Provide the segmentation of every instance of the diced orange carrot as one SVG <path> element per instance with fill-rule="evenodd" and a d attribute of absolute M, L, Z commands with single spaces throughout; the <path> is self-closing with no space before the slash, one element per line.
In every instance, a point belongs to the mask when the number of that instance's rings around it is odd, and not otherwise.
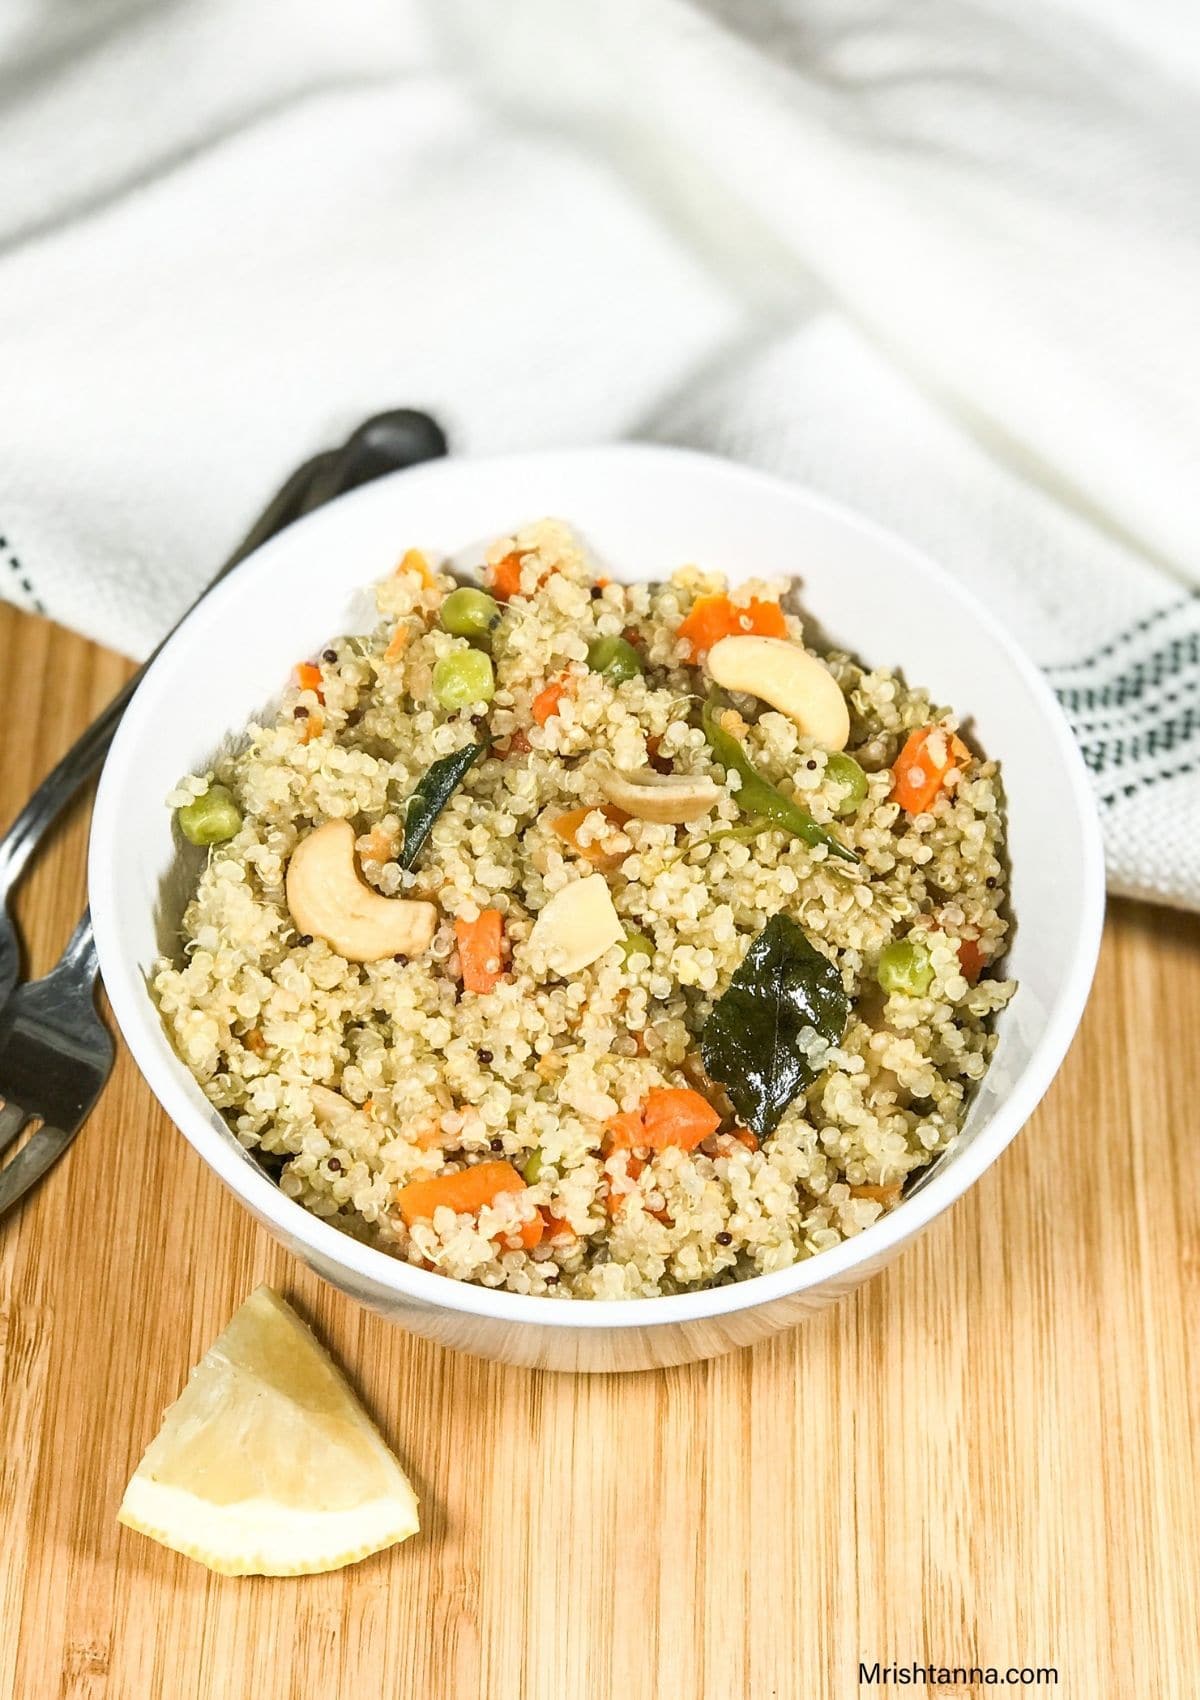
<path fill-rule="evenodd" d="M 605 850 L 605 839 L 593 840 L 585 846 L 579 843 L 578 834 L 585 819 L 598 808 L 614 828 L 622 828 L 630 818 L 626 812 L 611 804 L 585 806 L 554 818 L 549 823 L 552 831 L 561 838 L 578 854 L 602 871 L 618 867 L 628 852 Z"/>
<path fill-rule="evenodd" d="M 602 590 L 608 587 L 612 580 L 605 576 L 598 576 L 595 581 L 596 587 Z"/>
<path fill-rule="evenodd" d="M 412 637 L 412 628 L 400 622 L 396 627 L 383 654 L 383 659 L 386 663 L 393 664 L 402 657 Z"/>
<path fill-rule="evenodd" d="M 753 1132 L 746 1128 L 738 1127 L 732 1130 L 732 1137 L 750 1151 L 755 1153 L 759 1148 L 759 1141 Z"/>
<path fill-rule="evenodd" d="M 324 700 L 322 687 L 323 681 L 321 670 L 314 664 L 305 662 L 298 665 L 296 669 L 296 678 L 299 689 L 303 691 L 314 691 L 319 699 L 323 704 Z"/>
<path fill-rule="evenodd" d="M 662 1149 L 670 1144 L 692 1149 L 717 1130 L 721 1120 L 720 1114 L 698 1093 L 688 1088 L 653 1088 L 649 1092 L 643 1105 L 643 1116 L 648 1142 L 653 1149 Z"/>
<path fill-rule="evenodd" d="M 321 736 L 324 731 L 324 715 L 318 710 L 312 712 L 301 724 L 300 737 L 302 743 L 306 745 L 312 740 Z"/>
<path fill-rule="evenodd" d="M 548 683 L 533 699 L 531 705 L 531 713 L 538 726 L 544 726 L 550 718 L 558 713 L 562 698 L 568 692 L 570 683 L 569 675 L 562 674 Z"/>
<path fill-rule="evenodd" d="M 892 796 L 908 814 L 914 815 L 927 811 L 936 799 L 949 772 L 970 760 L 970 752 L 960 739 L 939 724 L 914 730 L 909 736 L 893 769 Z"/>
<path fill-rule="evenodd" d="M 419 549 L 407 549 L 396 569 L 396 573 L 413 572 L 419 577 L 425 589 L 433 588 L 436 584 L 435 575 L 431 572 L 426 557 Z"/>
<path fill-rule="evenodd" d="M 455 925 L 464 990 L 476 993 L 487 993 L 493 990 L 503 975 L 503 928 L 501 911 L 487 908 L 474 921 L 456 918 Z"/>
<path fill-rule="evenodd" d="M 514 1235 L 508 1236 L 506 1242 L 510 1249 L 522 1249 L 531 1250 L 541 1242 L 546 1227 L 540 1211 L 523 1223 Z"/>
<path fill-rule="evenodd" d="M 644 1145 L 644 1127 L 642 1113 L 638 1111 L 623 1112 L 610 1119 L 606 1125 L 607 1136 L 606 1143 L 607 1148 L 612 1150 L 633 1148 Z"/>
<path fill-rule="evenodd" d="M 417 1221 L 431 1219 L 436 1209 L 444 1206 L 459 1214 L 476 1214 L 503 1193 L 526 1191 L 526 1183 L 514 1167 L 504 1160 L 482 1162 L 459 1172 L 410 1182 L 398 1190 L 395 1201 L 402 1218 L 410 1228 Z M 512 1237 L 528 1250 L 540 1243 L 545 1225 L 539 1212 L 535 1212 Z"/>
<path fill-rule="evenodd" d="M 718 1129 L 722 1117 L 699 1093 L 687 1088 L 651 1088 L 638 1112 L 626 1112 L 611 1119 L 607 1125 L 607 1144 L 610 1149 L 634 1147 L 661 1150 L 674 1145 L 690 1151 Z"/>
<path fill-rule="evenodd" d="M 976 984 L 987 962 L 977 939 L 963 938 L 958 941 L 958 954 L 962 973 L 970 984 Z"/>
<path fill-rule="evenodd" d="M 491 567 L 489 577 L 492 593 L 498 600 L 506 602 L 519 593 L 522 558 L 519 552 L 513 551 Z"/>
<path fill-rule="evenodd" d="M 754 635 L 782 638 L 787 636 L 786 620 L 778 603 L 752 600 L 745 604 L 736 604 L 727 595 L 710 595 L 697 598 L 678 630 L 678 635 L 690 643 L 694 654 L 701 655 L 723 637 L 734 635 Z"/>
<path fill-rule="evenodd" d="M 565 1219 L 557 1216 L 546 1207 L 540 1207 L 539 1211 L 544 1224 L 544 1238 L 551 1244 L 565 1244 L 576 1238 L 575 1231 Z"/>
<path fill-rule="evenodd" d="M 395 1202 L 404 1222 L 411 1227 L 418 1220 L 431 1219 L 437 1208 L 446 1207 L 459 1214 L 474 1214 L 504 1192 L 519 1192 L 526 1189 L 526 1183 L 512 1164 L 502 1160 L 488 1160 L 458 1172 L 415 1180 L 398 1189 Z"/>
<path fill-rule="evenodd" d="M 887 1184 L 864 1183 L 850 1188 L 851 1196 L 878 1202 L 889 1209 L 899 1202 L 902 1186 L 900 1181 Z"/>

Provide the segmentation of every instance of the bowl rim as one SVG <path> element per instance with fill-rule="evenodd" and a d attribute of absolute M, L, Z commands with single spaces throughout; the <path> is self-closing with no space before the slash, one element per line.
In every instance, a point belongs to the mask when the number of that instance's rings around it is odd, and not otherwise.
<path fill-rule="evenodd" d="M 798 482 L 699 451 L 649 443 L 627 442 L 443 459 L 392 475 L 333 500 L 258 548 L 203 599 L 202 606 L 235 599 L 248 580 L 264 572 L 290 547 L 297 527 L 337 526 L 347 506 L 378 499 L 378 484 L 454 479 L 476 467 L 517 473 L 537 464 L 594 459 L 682 463 L 777 497 L 781 494 L 911 561 L 920 572 L 951 592 L 993 635 L 1035 702 L 1065 766 L 1085 857 L 1075 873 L 1080 887 L 1080 925 L 1049 1018 L 1010 1092 L 970 1143 L 916 1193 L 862 1232 L 784 1269 L 693 1292 L 649 1298 L 569 1300 L 511 1293 L 421 1270 L 336 1228 L 287 1196 L 181 1092 L 171 1070 L 180 1066 L 137 965 L 128 963 L 121 952 L 113 858 L 106 852 L 114 837 L 123 789 L 132 780 L 152 686 L 172 665 L 196 612 L 188 613 L 151 664 L 122 718 L 101 776 L 90 829 L 88 880 L 98 957 L 114 1017 L 143 1078 L 175 1126 L 240 1200 L 288 1242 L 297 1242 L 327 1263 L 416 1305 L 508 1322 L 559 1328 L 616 1329 L 684 1324 L 747 1310 L 833 1282 L 861 1266 L 874 1264 L 921 1230 L 965 1193 L 1014 1138 L 1052 1083 L 1078 1027 L 1095 973 L 1105 909 L 1104 858 L 1098 813 L 1082 756 L 1051 687 L 997 617 L 935 559 L 875 521 Z"/>

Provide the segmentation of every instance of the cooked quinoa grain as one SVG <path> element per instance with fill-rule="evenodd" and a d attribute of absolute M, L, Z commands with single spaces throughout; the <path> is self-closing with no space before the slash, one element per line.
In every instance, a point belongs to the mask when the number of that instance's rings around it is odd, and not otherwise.
<path fill-rule="evenodd" d="M 221 785 L 241 812 L 235 835 L 209 849 L 183 920 L 180 957 L 158 964 L 153 991 L 177 1051 L 243 1144 L 268 1160 L 284 1193 L 345 1231 L 428 1270 L 528 1295 L 620 1299 L 675 1293 L 783 1268 L 854 1235 L 898 1202 L 902 1183 L 950 1143 L 994 1046 L 990 1020 L 1016 989 L 994 972 L 1006 946 L 1003 808 L 998 768 L 962 742 L 958 721 L 889 671 L 866 671 L 842 653 L 820 655 L 850 709 L 844 756 L 806 738 L 797 720 L 751 697 L 713 698 L 703 659 L 711 641 L 751 633 L 799 646 L 804 636 L 790 580 L 725 585 L 692 567 L 655 586 L 599 580 L 567 526 L 545 520 L 492 547 L 483 574 L 500 616 L 477 636 L 447 631 L 438 610 L 455 583 L 410 552 L 377 592 L 381 623 L 369 637 L 339 638 L 299 672 L 276 712 L 208 773 L 184 778 L 167 803 L 184 810 Z M 718 1022 L 710 1020 L 754 941 L 791 940 L 798 973 L 826 986 L 826 1021 L 798 1027 L 787 1091 L 754 1128 L 743 1081 L 709 1072 Z M 318 932 L 301 932 L 288 909 L 287 872 L 296 845 L 329 819 L 349 822 L 361 901 L 436 905 L 433 940 L 421 954 L 349 962 Z M 715 782 L 715 803 L 683 824 L 643 818 L 605 800 L 611 773 Z M 490 700 L 444 687 L 489 672 L 470 656 L 489 660 Z M 588 658 L 625 651 L 638 663 L 598 671 Z"/>

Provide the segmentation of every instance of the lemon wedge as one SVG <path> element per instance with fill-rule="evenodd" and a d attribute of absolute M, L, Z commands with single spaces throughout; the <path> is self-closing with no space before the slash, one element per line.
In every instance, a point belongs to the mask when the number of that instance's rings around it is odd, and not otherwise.
<path fill-rule="evenodd" d="M 223 1575 L 295 1575 L 322 1572 L 348 1565 L 412 1535 L 419 1528 L 416 1497 L 406 1477 L 335 1363 L 292 1309 L 265 1284 L 252 1293 L 193 1371 L 130 1482 L 118 1513 L 119 1521 Z"/>

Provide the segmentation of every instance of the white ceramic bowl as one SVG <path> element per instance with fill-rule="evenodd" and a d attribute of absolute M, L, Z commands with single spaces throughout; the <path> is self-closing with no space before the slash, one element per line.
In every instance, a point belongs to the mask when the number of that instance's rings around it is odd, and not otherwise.
<path fill-rule="evenodd" d="M 194 1147 L 267 1229 L 331 1283 L 404 1326 L 453 1347 L 519 1364 L 570 1370 L 636 1369 L 682 1363 L 754 1342 L 822 1307 L 872 1274 L 971 1185 L 1016 1134 L 1052 1081 L 1079 1022 L 1093 974 L 1103 916 L 1103 865 L 1096 815 L 1082 762 L 1055 701 L 1040 675 L 979 604 L 942 569 L 874 526 L 799 488 L 717 460 L 675 450 L 631 445 L 437 463 L 381 481 L 331 504 L 266 545 L 198 606 L 152 666 L 127 711 L 105 767 L 95 808 L 90 851 L 91 901 L 104 980 L 119 1026 L 154 1094 Z M 316 652 L 329 637 L 373 624 L 369 588 L 411 544 L 474 566 L 483 543 L 545 513 L 562 516 L 578 528 L 614 577 L 653 579 L 693 560 L 730 577 L 800 574 L 806 606 L 827 636 L 874 665 L 894 664 L 964 716 L 978 745 L 1003 762 L 1016 933 L 1006 967 L 1021 985 L 998 1023 L 998 1048 L 954 1148 L 901 1206 L 861 1235 L 792 1268 L 711 1291 L 632 1302 L 563 1302 L 488 1290 L 413 1268 L 349 1238 L 287 1198 L 247 1157 L 171 1050 L 146 981 L 159 952 L 173 947 L 184 899 L 165 795 L 183 773 L 204 767 L 222 741 L 280 692 L 297 658 Z"/>

